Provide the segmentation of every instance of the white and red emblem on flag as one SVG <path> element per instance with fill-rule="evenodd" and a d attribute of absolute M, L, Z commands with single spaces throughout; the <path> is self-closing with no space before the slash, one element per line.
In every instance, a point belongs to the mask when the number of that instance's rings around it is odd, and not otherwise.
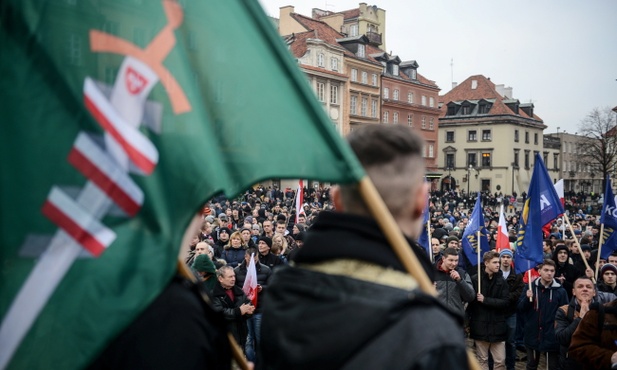
<path fill-rule="evenodd" d="M 258 284 L 257 280 L 256 267 L 254 259 L 254 254 L 251 254 L 250 262 L 247 268 L 247 274 L 242 288 L 247 297 L 251 302 L 253 306 L 257 307 L 257 292 L 258 294 L 257 288 Z"/>
<path fill-rule="evenodd" d="M 296 197 L 295 201 L 296 211 L 295 221 L 296 225 L 298 223 L 298 219 L 300 214 L 304 214 L 303 203 L 304 203 L 303 194 L 303 188 L 304 188 L 302 179 L 300 179 L 299 182 L 298 189 L 296 193 Z"/>
<path fill-rule="evenodd" d="M 509 238 L 504 213 L 504 208 L 502 204 L 500 211 L 498 229 L 496 241 L 496 252 L 500 252 L 505 249 L 510 249 Z"/>

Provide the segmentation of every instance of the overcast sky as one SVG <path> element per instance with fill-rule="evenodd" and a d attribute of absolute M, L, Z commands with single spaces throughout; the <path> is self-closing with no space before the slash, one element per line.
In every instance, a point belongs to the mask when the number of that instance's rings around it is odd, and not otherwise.
<path fill-rule="evenodd" d="M 367 5 L 375 5 L 386 11 L 386 49 L 404 60 L 416 60 L 420 66 L 418 72 L 437 83 L 443 95 L 451 89 L 452 81 L 461 82 L 471 75 L 481 74 L 490 78 L 496 84 L 503 84 L 513 88 L 513 96 L 523 102 L 534 102 L 536 113 L 548 127 L 545 133 L 556 132 L 557 127 L 570 133 L 577 132 L 580 122 L 592 109 L 617 106 L 617 0 L 525 0 L 511 1 L 477 0 L 381 0 Z M 280 6 L 293 5 L 297 13 L 310 16 L 312 8 L 340 11 L 358 7 L 360 1 L 342 0 L 259 0 L 268 15 L 278 18 Z"/>

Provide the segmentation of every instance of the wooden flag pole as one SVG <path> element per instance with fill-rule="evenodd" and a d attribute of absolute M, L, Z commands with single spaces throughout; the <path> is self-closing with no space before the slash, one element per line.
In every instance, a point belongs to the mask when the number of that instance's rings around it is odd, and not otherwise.
<path fill-rule="evenodd" d="M 420 289 L 424 292 L 431 295 L 436 296 L 436 291 L 434 286 L 428 277 L 416 256 L 412 251 L 403 234 L 369 177 L 365 176 L 358 184 L 360 193 L 371 213 L 377 222 L 394 251 L 408 273 L 417 280 Z M 469 367 L 473 370 L 481 370 L 474 355 L 468 349 L 467 354 Z"/>
<path fill-rule="evenodd" d="M 197 279 L 182 259 L 183 247 L 189 244 L 193 236 L 197 231 L 202 221 L 201 215 L 197 214 L 192 220 L 185 232 L 182 239 L 182 243 L 178 257 L 177 264 L 177 268 L 178 272 L 181 276 L 194 283 L 197 283 Z M 233 358 L 242 370 L 248 370 L 253 369 L 249 365 L 240 347 L 231 333 L 229 331 L 227 334 L 231 349 Z M 202 299 L 209 305 L 211 305 L 211 301 L 207 294 L 201 294 Z"/>
<path fill-rule="evenodd" d="M 529 290 L 533 292 L 532 286 L 532 282 L 531 269 L 528 269 L 528 276 Z M 529 301 L 531 302 L 533 301 L 533 297 L 529 297 Z"/>
<path fill-rule="evenodd" d="M 601 226 L 599 242 L 597 253 L 596 265 L 595 270 L 594 276 L 597 282 L 599 270 L 599 263 L 601 254 L 601 250 L 604 242 L 604 223 L 602 223 Z"/>
<path fill-rule="evenodd" d="M 586 269 L 590 269 L 590 268 L 581 248 L 580 244 L 575 236 L 573 228 L 571 224 L 568 216 L 564 212 L 564 217 L 568 226 L 574 241 L 578 249 L 584 263 L 586 267 Z M 591 277 L 594 284 L 596 283 L 596 281 L 595 277 Z"/>

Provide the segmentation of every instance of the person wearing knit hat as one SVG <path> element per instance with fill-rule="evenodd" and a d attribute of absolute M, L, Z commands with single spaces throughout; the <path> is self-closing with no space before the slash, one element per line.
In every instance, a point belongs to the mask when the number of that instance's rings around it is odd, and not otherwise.
<path fill-rule="evenodd" d="M 605 263 L 602 267 L 599 274 L 599 280 L 597 287 L 599 291 L 604 292 L 612 293 L 617 295 L 617 266 L 609 263 Z"/>
<path fill-rule="evenodd" d="M 504 256 L 504 255 L 508 255 L 511 258 L 513 258 L 513 252 L 509 249 L 503 249 L 500 253 L 500 258 Z"/>
<path fill-rule="evenodd" d="M 279 257 L 272 253 L 271 254 L 272 243 L 272 239 L 266 236 L 261 236 L 258 240 L 257 246 L 259 253 L 259 262 L 267 266 L 271 269 L 274 269 L 274 267 L 283 264 Z"/>
<path fill-rule="evenodd" d="M 454 236 L 449 236 L 446 240 L 446 248 L 450 247 L 451 248 L 456 248 L 454 249 L 460 250 L 460 245 L 458 237 Z"/>
<path fill-rule="evenodd" d="M 516 364 L 516 328 L 517 324 L 516 319 L 516 309 L 519 298 L 523 291 L 524 285 L 521 274 L 517 274 L 513 267 L 513 253 L 511 249 L 502 249 L 499 254 L 500 268 L 502 276 L 506 281 L 509 293 L 508 304 L 504 311 L 504 314 L 507 327 L 507 335 L 505 349 L 505 364 L 507 369 L 514 369 Z"/>
<path fill-rule="evenodd" d="M 208 255 L 204 254 L 202 255 L 198 255 L 195 259 L 192 266 L 193 270 L 195 270 L 200 277 L 203 284 L 207 291 L 211 292 L 215 284 L 216 280 L 215 276 L 216 272 L 216 269 L 214 264 Z"/>

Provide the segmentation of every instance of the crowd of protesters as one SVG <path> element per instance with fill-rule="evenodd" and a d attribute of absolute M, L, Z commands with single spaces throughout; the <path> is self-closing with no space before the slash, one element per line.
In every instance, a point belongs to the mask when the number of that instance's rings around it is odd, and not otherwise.
<path fill-rule="evenodd" d="M 466 315 L 465 327 L 461 327 L 473 341 L 477 358 L 483 369 L 514 369 L 516 361 L 526 361 L 526 369 L 537 369 L 543 355 L 547 369 L 573 369 L 608 368 L 617 361 L 617 340 L 604 351 L 599 343 L 595 351 L 589 349 L 597 340 L 576 340 L 575 332 L 587 313 L 598 309 L 598 305 L 615 301 L 617 292 L 617 252 L 605 259 L 597 259 L 600 234 L 598 195 L 566 193 L 566 210 L 573 232 L 567 226 L 563 216 L 547 226 L 543 244 L 544 262 L 525 274 L 517 274 L 513 266 L 521 207 L 526 199 L 526 194 L 482 193 L 483 211 L 491 252 L 485 253 L 479 266 L 472 266 L 462 252 L 461 240 L 478 195 L 452 191 L 430 193 L 430 224 L 435 283 L 441 301 L 453 310 Z M 253 306 L 242 290 L 251 256 L 256 264 L 259 297 L 267 288 L 269 278 L 276 269 L 294 260 L 294 253 L 301 248 L 310 226 L 319 212 L 332 210 L 328 188 L 318 187 L 304 188 L 302 210 L 296 223 L 295 189 L 258 186 L 234 200 L 215 198 L 203 210 L 204 221 L 200 231 L 192 241 L 186 261 L 202 279 L 213 297 L 213 305 L 223 313 L 236 340 L 242 347 L 248 360 L 258 362 L 261 331 L 261 305 Z M 494 252 L 501 205 L 504 206 L 510 249 Z M 608 313 L 600 315 L 602 320 L 616 317 L 610 307 Z M 617 339 L 617 321 L 607 336 Z M 593 367 L 589 361 L 590 352 L 594 357 Z"/>

